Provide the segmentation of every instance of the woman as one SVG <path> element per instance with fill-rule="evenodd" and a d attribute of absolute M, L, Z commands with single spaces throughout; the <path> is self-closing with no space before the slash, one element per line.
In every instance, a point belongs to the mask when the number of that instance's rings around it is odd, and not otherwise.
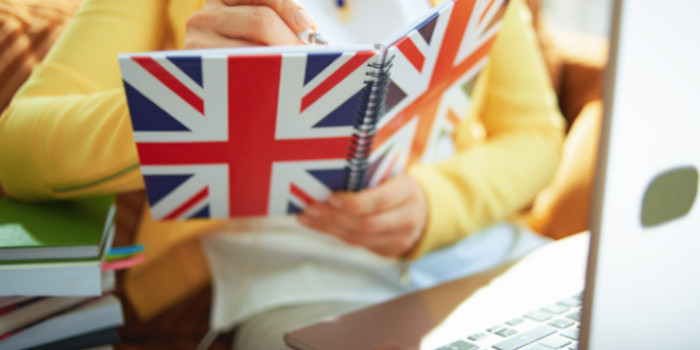
<path fill-rule="evenodd" d="M 205 286 L 213 276 L 214 292 L 212 324 L 216 330 L 236 325 L 235 349 L 283 349 L 282 332 L 287 328 L 318 317 L 393 296 L 493 265 L 542 243 L 532 234 L 523 234 L 512 227 L 496 226 L 485 230 L 527 204 L 550 179 L 558 161 L 563 127 L 523 2 L 518 0 L 509 3 L 500 34 L 493 45 L 489 64 L 479 78 L 469 114 L 456 128 L 456 155 L 439 162 L 417 165 L 379 186 L 359 193 L 337 193 L 328 202 L 311 205 L 299 218 L 280 218 L 169 222 L 153 222 L 147 209 L 139 226 L 137 240 L 147 246 L 147 263 L 128 272 L 126 283 L 128 297 L 142 317 L 149 318 Z M 372 0 L 338 1 L 245 0 L 111 1 L 87 0 L 58 42 L 0 118 L 0 182 L 8 196 L 28 200 L 42 200 L 139 189 L 143 188 L 116 56 L 120 53 L 166 49 L 253 45 L 303 44 L 296 34 L 310 28 L 319 31 L 333 42 L 361 40 L 362 28 L 369 28 L 370 43 L 381 41 L 398 27 L 388 26 L 384 35 L 364 23 L 383 23 L 390 18 L 400 27 L 428 9 L 424 0 Z M 402 259 L 415 260 L 410 267 L 411 285 L 402 285 L 399 273 Z"/>

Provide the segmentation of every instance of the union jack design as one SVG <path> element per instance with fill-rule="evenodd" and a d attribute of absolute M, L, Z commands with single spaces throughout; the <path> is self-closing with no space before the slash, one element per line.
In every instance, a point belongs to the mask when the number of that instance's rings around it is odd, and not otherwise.
<path fill-rule="evenodd" d="M 365 85 L 367 64 L 379 60 L 380 55 L 372 50 L 353 52 L 234 55 L 214 52 L 204 56 L 187 56 L 173 52 L 126 56 L 120 60 L 124 84 L 131 115 L 134 134 L 152 215 L 156 219 L 179 219 L 201 217 L 225 217 L 271 215 L 299 212 L 309 202 L 326 198 L 332 191 L 342 190 L 347 155 L 357 116 L 355 110 Z"/>
<path fill-rule="evenodd" d="M 327 198 L 331 192 L 344 189 L 346 185 L 348 159 L 359 111 L 369 88 L 367 71 L 383 65 L 385 57 L 394 56 L 385 107 L 386 114 L 380 118 L 364 185 L 372 186 L 401 171 L 411 162 L 430 159 L 441 135 L 450 134 L 454 125 L 464 114 L 470 101 L 461 87 L 472 80 L 485 63 L 487 51 L 497 31 L 503 0 L 455 0 L 439 7 L 435 14 L 383 51 L 370 48 L 337 52 L 330 48 L 281 52 L 275 48 L 248 50 L 214 50 L 195 55 L 189 51 L 120 55 L 121 71 L 152 216 L 157 220 L 279 215 L 300 212 L 309 203 Z"/>
<path fill-rule="evenodd" d="M 507 1 L 499 0 L 455 0 L 444 4 L 439 10 L 409 33 L 390 45 L 386 57 L 393 57 L 393 61 L 385 104 L 386 112 L 379 121 L 373 143 L 373 148 L 369 161 L 368 171 L 365 175 L 365 186 L 373 186 L 393 175 L 404 171 L 407 166 L 418 161 L 432 161 L 453 153 L 452 135 L 456 124 L 466 116 L 470 102 L 469 95 L 475 79 L 486 63 L 489 49 L 499 29 Z"/>

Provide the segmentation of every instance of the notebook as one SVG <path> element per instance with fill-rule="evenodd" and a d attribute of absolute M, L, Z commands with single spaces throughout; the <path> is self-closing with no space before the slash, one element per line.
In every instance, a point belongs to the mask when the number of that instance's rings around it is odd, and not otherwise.
<path fill-rule="evenodd" d="M 4 282 L 0 284 L 0 296 L 91 296 L 100 295 L 104 286 L 103 271 L 110 268 L 109 263 L 104 261 L 105 253 L 93 258 L 14 261 L 0 263 L 0 280 Z M 110 247 L 115 233 L 115 228 L 113 224 L 108 231 L 106 249 Z"/>
<path fill-rule="evenodd" d="M 700 72 L 697 68 L 700 52 L 694 44 L 700 25 L 696 18 L 700 3 L 676 0 L 664 3 L 663 11 L 651 0 L 618 1 L 614 2 L 611 49 L 604 96 L 605 107 L 592 213 L 590 237 L 577 235 L 541 248 L 518 262 L 508 264 L 486 273 L 453 281 L 378 304 L 321 320 L 288 331 L 285 336 L 286 343 L 296 349 L 498 349 L 697 349 L 695 332 L 700 321 L 700 281 L 694 267 L 700 266 L 700 210 L 696 202 L 700 156 L 700 101 Z M 486 297 L 482 291 L 499 292 L 486 310 L 478 303 Z M 582 289 L 558 294 L 556 298 L 544 300 L 539 296 L 574 286 Z M 543 302 L 530 310 L 516 310 L 518 304 L 527 304 L 531 299 Z M 450 327 L 460 330 L 439 338 L 439 330 Z M 518 276 L 520 284 L 505 283 L 506 276 Z M 539 263 L 540 270 L 523 269 L 524 264 Z M 588 255 L 572 256 L 568 253 L 578 251 Z M 491 315 L 504 316 L 497 323 Z M 556 258 L 539 261 L 543 256 Z M 512 310 L 510 318 L 503 315 Z"/>
<path fill-rule="evenodd" d="M 115 231 L 115 220 L 116 208 L 114 194 L 100 196 L 39 203 L 26 203 L 6 198 L 0 198 L 0 282 L 0 296 L 24 295 L 29 296 L 63 295 L 68 296 L 91 296 L 100 294 L 102 286 L 102 261 L 111 247 Z"/>
<path fill-rule="evenodd" d="M 465 117 L 474 79 L 487 62 L 489 49 L 500 27 L 505 5 L 503 0 L 454 0 L 444 2 L 392 36 L 366 45 L 272 47 L 153 52 L 121 54 L 119 60 L 138 153 L 152 217 L 157 220 L 282 215 L 299 213 L 309 203 L 327 198 L 333 191 L 356 190 L 375 185 L 402 171 L 412 162 L 433 160 L 451 152 L 450 137 L 458 120 Z"/>
<path fill-rule="evenodd" d="M 106 243 L 107 235 L 112 224 L 116 210 L 114 203 L 114 196 L 108 195 L 76 200 L 39 203 L 27 203 L 0 197 L 0 262 L 58 259 L 74 259 L 99 258 Z"/>

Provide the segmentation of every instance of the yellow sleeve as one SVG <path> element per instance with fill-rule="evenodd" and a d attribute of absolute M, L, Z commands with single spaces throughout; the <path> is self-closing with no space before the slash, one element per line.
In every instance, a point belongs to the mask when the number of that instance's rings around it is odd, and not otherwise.
<path fill-rule="evenodd" d="M 422 238 L 406 257 L 410 259 L 455 242 L 482 228 L 505 219 L 530 202 L 539 190 L 547 185 L 554 173 L 560 157 L 560 148 L 564 134 L 564 121 L 557 107 L 556 98 L 550 83 L 531 23 L 530 12 L 521 0 L 512 0 L 505 13 L 502 27 L 492 46 L 489 63 L 484 69 L 476 85 L 468 117 L 461 122 L 455 135 L 458 152 L 455 156 L 437 163 L 416 165 L 408 171 L 421 185 L 425 192 L 428 205 L 428 222 Z M 472 133 L 468 120 L 478 120 L 486 136 L 482 142 L 469 144 L 462 141 Z"/>
<path fill-rule="evenodd" d="M 166 25 L 165 0 L 86 0 L 42 63 L 35 68 L 32 74 L 0 117 L 0 182 L 9 196 L 30 200 L 69 197 L 90 194 L 131 190 L 143 187 L 121 80 L 117 57 L 118 53 L 156 50 L 162 46 Z"/>

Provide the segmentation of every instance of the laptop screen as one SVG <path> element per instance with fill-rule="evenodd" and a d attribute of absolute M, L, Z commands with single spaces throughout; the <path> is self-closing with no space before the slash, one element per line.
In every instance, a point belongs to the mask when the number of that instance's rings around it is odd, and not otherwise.
<path fill-rule="evenodd" d="M 597 349 L 614 348 L 647 348 L 663 344 L 685 349 L 697 347 L 692 335 L 700 318 L 700 280 L 693 268 L 700 266 L 700 208 L 694 204 L 697 189 L 700 160 L 700 47 L 696 44 L 700 26 L 697 16 L 700 11 L 700 2 L 676 0 L 662 3 L 650 0 L 617 1 L 614 16 L 611 54 L 605 91 L 605 111 L 594 206 L 591 245 L 584 308 L 581 348 Z"/>

